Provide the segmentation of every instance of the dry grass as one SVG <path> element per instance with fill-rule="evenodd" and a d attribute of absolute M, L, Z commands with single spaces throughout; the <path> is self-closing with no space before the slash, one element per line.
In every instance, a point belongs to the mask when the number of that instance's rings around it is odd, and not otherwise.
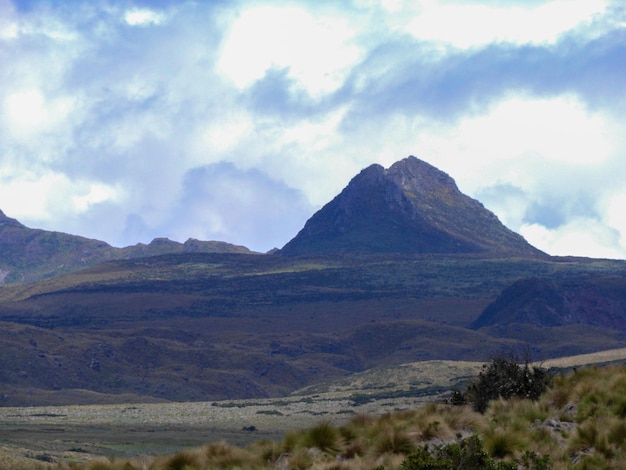
<path fill-rule="evenodd" d="M 583 368 L 555 378 L 553 387 L 536 402 L 524 400 L 493 401 L 484 415 L 476 413 L 468 407 L 455 407 L 439 402 L 379 400 L 356 407 L 347 399 L 330 400 L 328 395 L 287 397 L 280 400 L 235 401 L 212 403 L 191 403 L 0 409 L 0 417 L 6 429 L 63 428 L 64 449 L 46 449 L 55 443 L 38 441 L 38 449 L 25 449 L 17 445 L 0 447 L 0 469 L 67 469 L 94 470 L 186 468 L 190 469 L 263 468 L 367 469 L 382 465 L 387 469 L 397 469 L 408 453 L 422 445 L 443 445 L 475 433 L 481 436 L 486 449 L 492 457 L 505 460 L 520 459 L 528 452 L 549 457 L 553 468 L 620 468 L 626 457 L 626 368 L 617 366 Z M 67 448 L 84 446 L 70 441 L 72 426 L 84 431 L 85 422 L 101 430 L 115 423 L 118 427 L 101 438 L 110 439 L 115 429 L 165 429 L 169 427 L 169 437 L 179 440 L 179 449 L 171 452 L 165 444 L 160 449 L 132 446 L 126 449 L 126 456 L 110 454 L 107 458 L 83 451 L 98 450 L 85 447 L 71 450 Z M 242 442 L 224 441 L 217 436 L 196 445 L 193 437 L 210 425 L 226 436 L 242 435 Z M 256 432 L 243 431 L 241 426 L 255 426 Z M 111 444 L 108 451 L 122 449 Z M 57 464 L 48 464 L 42 460 L 56 460 Z M 344 383 L 340 398 L 348 389 Z M 357 383 L 365 384 L 361 376 Z"/>
<path fill-rule="evenodd" d="M 594 364 L 598 364 L 614 362 L 626 360 L 626 348 L 619 348 L 591 353 L 547 360 L 537 364 L 547 368 L 553 367 L 560 368 L 567 368 L 579 366 L 584 366 Z"/>

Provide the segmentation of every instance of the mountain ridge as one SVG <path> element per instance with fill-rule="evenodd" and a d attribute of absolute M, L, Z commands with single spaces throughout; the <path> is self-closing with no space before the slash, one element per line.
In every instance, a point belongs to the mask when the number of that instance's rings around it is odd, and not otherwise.
<path fill-rule="evenodd" d="M 387 169 L 378 164 L 370 165 L 355 176 L 341 193 L 311 217 L 297 235 L 280 250 L 272 250 L 270 254 L 288 255 L 343 253 L 499 253 L 520 256 L 540 257 L 547 255 L 531 245 L 520 235 L 508 229 L 478 201 L 460 192 L 453 178 L 431 165 L 412 155 L 393 164 Z M 128 259 L 167 254 L 204 252 L 209 253 L 255 253 L 245 247 L 221 241 L 203 241 L 191 239 L 181 243 L 164 238 L 156 238 L 149 243 L 117 248 L 102 241 L 64 233 L 30 228 L 0 211 L 0 284 L 27 283 L 58 276 L 111 260 Z"/>
<path fill-rule="evenodd" d="M 321 253 L 376 252 L 448 253 L 505 253 L 529 256 L 545 256 L 545 254 L 525 241 L 522 236 L 505 227 L 492 212 L 488 211 L 480 202 L 460 192 L 454 181 L 450 176 L 431 165 L 410 155 L 385 169 L 380 165 L 374 164 L 364 169 L 351 180 L 344 190 L 309 219 L 301 231 L 279 251 L 284 255 Z"/>
<path fill-rule="evenodd" d="M 95 262 L 111 248 L 106 243 L 58 233 L 29 229 L 10 217 L 0 219 L 0 262 L 11 261 L 23 270 L 38 268 L 31 276 L 46 275 L 53 279 L 0 287 L 0 406 L 25 405 L 65 400 L 75 390 L 89 391 L 93 400 L 112 400 L 119 394 L 137 399 L 189 401 L 285 395 L 300 388 L 368 369 L 424 360 L 484 360 L 503 352 L 530 348 L 536 360 L 625 347 L 626 322 L 592 323 L 598 292 L 608 292 L 625 305 L 626 261 L 548 257 L 508 229 L 478 202 L 460 193 L 452 177 L 411 156 L 386 169 L 374 164 L 356 175 L 345 190 L 307 222 L 301 233 L 319 237 L 299 239 L 292 253 L 284 249 L 275 254 L 241 253 L 203 253 L 203 242 L 189 240 L 184 245 L 162 238 L 128 248 L 143 257 Z M 511 316 L 496 314 L 485 327 L 472 328 L 491 303 L 517 282 L 530 277 L 574 287 L 595 279 L 589 295 L 565 295 L 565 301 L 573 302 L 583 321 L 544 326 L 543 320 L 518 323 L 516 302 Z M 548 312 L 561 306 L 560 296 L 550 294 L 544 303 Z M 58 264 L 74 261 L 73 271 L 59 276 Z M 12 251 L 1 244 L 18 242 Z"/>
<path fill-rule="evenodd" d="M 148 244 L 139 243 L 131 246 L 120 248 L 114 247 L 103 241 L 60 232 L 29 228 L 15 219 L 8 217 L 0 209 L 0 284 L 27 283 L 50 278 L 69 273 L 111 260 L 128 259 L 175 253 L 254 253 L 245 247 L 218 241 L 202 241 L 190 238 L 186 242 L 181 243 L 164 238 L 156 238 Z"/>

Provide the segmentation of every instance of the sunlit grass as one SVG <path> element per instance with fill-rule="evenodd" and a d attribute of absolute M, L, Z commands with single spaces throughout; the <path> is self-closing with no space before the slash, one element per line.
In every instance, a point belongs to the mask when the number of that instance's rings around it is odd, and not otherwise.
<path fill-rule="evenodd" d="M 524 468 L 579 469 L 626 468 L 626 419 L 624 415 L 624 386 L 626 382 L 626 367 L 611 367 L 582 369 L 554 380 L 552 387 L 535 402 L 523 399 L 493 400 L 484 414 L 479 414 L 467 406 L 454 406 L 442 403 L 431 403 L 416 409 L 380 415 L 356 414 L 339 427 L 325 420 L 312 427 L 289 432 L 279 441 L 261 440 L 245 448 L 218 442 L 164 456 L 133 459 L 98 459 L 83 464 L 64 462 L 54 464 L 9 460 L 6 454 L 0 453 L 0 469 L 99 470 L 137 469 L 168 470 L 257 469 L 290 468 L 333 470 L 354 470 L 378 468 L 399 469 L 409 454 L 425 445 L 435 448 L 454 444 L 471 435 L 479 436 L 484 450 L 490 459 Z"/>

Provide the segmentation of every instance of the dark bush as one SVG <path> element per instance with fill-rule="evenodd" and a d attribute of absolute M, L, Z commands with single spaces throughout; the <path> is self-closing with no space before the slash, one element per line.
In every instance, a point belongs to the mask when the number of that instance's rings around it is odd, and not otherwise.
<path fill-rule="evenodd" d="M 521 458 L 510 461 L 497 460 L 489 456 L 484 449 L 482 441 L 478 436 L 474 435 L 454 443 L 435 447 L 423 446 L 408 455 L 402 464 L 399 470 L 448 470 L 452 469 L 477 470 L 550 470 L 550 457 L 542 456 L 530 451 L 526 451 Z"/>
<path fill-rule="evenodd" d="M 486 453 L 483 447 L 482 442 L 478 436 L 472 436 L 455 443 L 448 444 L 444 446 L 437 446 L 431 449 L 427 446 L 423 446 L 416 451 L 408 455 L 401 466 L 401 470 L 445 470 L 461 468 L 465 470 L 510 470 L 518 468 L 514 463 L 506 462 L 497 462 Z"/>
<path fill-rule="evenodd" d="M 509 399 L 513 397 L 537 400 L 551 384 L 551 377 L 547 370 L 541 367 L 531 365 L 527 358 L 522 366 L 515 357 L 498 357 L 491 360 L 489 364 L 484 365 L 482 370 L 474 381 L 470 383 L 464 395 L 464 400 L 456 401 L 472 403 L 475 410 L 482 413 L 486 411 L 489 401 L 499 398 Z"/>

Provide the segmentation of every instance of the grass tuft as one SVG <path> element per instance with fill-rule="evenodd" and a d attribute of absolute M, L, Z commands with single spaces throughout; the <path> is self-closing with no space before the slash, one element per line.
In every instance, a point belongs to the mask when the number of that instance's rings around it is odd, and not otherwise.
<path fill-rule="evenodd" d="M 305 446 L 316 448 L 322 451 L 330 453 L 335 453 L 339 451 L 339 441 L 340 435 L 338 430 L 328 421 L 323 421 L 307 431 L 305 435 L 304 442 Z"/>
<path fill-rule="evenodd" d="M 409 436 L 402 432 L 388 426 L 383 433 L 378 437 L 374 445 L 376 455 L 391 454 L 408 454 L 415 449 L 415 445 Z"/>

